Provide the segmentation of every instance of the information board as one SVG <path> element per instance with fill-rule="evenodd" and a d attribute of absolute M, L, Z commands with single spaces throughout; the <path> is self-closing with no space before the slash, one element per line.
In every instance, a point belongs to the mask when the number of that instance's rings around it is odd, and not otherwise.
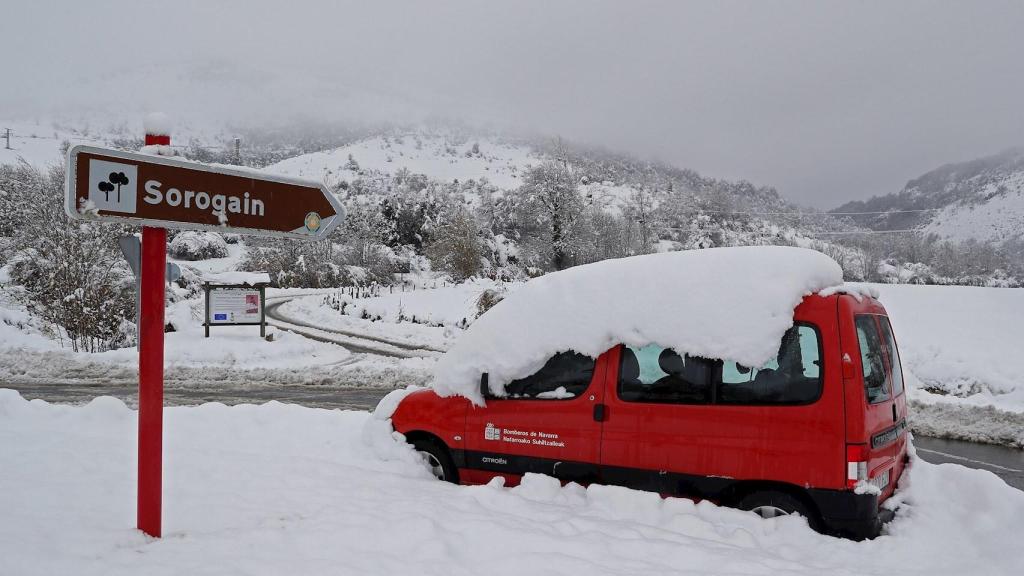
<path fill-rule="evenodd" d="M 266 336 L 265 303 L 265 284 L 259 284 L 255 286 L 248 284 L 214 285 L 205 282 L 204 287 L 206 308 L 204 323 L 206 337 L 209 337 L 210 327 L 215 326 L 244 325 L 260 325 L 260 336 Z"/>
<path fill-rule="evenodd" d="M 262 311 L 261 290 L 254 288 L 230 288 L 210 287 L 210 298 L 209 315 L 207 321 L 212 324 L 257 324 L 261 322 Z"/>

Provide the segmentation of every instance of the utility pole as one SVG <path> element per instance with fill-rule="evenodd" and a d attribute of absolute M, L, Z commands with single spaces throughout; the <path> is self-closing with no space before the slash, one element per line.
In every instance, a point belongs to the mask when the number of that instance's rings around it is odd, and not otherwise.
<path fill-rule="evenodd" d="M 11 149 L 10 142 L 11 129 L 6 127 L 5 132 L 6 144 L 5 148 L 9 150 Z"/>
<path fill-rule="evenodd" d="M 237 165 L 241 165 L 240 148 L 240 137 L 234 137 L 234 157 Z"/>

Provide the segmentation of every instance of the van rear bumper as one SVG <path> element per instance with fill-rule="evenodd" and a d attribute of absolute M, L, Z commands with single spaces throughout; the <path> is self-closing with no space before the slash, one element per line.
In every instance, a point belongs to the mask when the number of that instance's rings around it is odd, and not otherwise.
<path fill-rule="evenodd" d="M 894 515 L 893 511 L 879 507 L 878 496 L 874 494 L 856 494 L 852 491 L 844 490 L 808 489 L 808 493 L 819 511 L 825 532 L 859 540 L 874 538 L 878 535 L 883 524 L 891 520 Z"/>

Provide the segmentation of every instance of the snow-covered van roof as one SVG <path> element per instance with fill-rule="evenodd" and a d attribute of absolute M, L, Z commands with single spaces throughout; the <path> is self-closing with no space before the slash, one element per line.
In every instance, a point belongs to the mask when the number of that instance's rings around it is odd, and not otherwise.
<path fill-rule="evenodd" d="M 761 366 L 776 354 L 784 332 L 793 325 L 793 311 L 805 296 L 843 283 L 842 270 L 835 261 L 820 252 L 794 247 L 760 246 L 720 248 L 643 255 L 580 266 L 532 279 L 478 319 L 436 365 L 431 385 L 440 396 L 461 395 L 482 404 L 479 388 L 481 373 L 488 372 L 491 390 L 501 395 L 507 383 L 534 373 L 555 353 L 570 350 L 596 357 L 618 343 L 639 347 L 654 343 L 696 356 L 734 360 L 749 366 Z"/>

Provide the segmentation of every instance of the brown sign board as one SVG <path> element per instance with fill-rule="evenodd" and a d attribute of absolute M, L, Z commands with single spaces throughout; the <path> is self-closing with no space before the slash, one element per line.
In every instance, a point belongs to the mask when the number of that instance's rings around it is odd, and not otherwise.
<path fill-rule="evenodd" d="M 333 194 L 314 182 L 239 167 L 203 164 L 175 158 L 85 146 L 75 146 L 68 151 L 65 211 L 73 219 L 158 227 L 318 240 L 326 237 L 344 218 L 344 210 Z"/>

